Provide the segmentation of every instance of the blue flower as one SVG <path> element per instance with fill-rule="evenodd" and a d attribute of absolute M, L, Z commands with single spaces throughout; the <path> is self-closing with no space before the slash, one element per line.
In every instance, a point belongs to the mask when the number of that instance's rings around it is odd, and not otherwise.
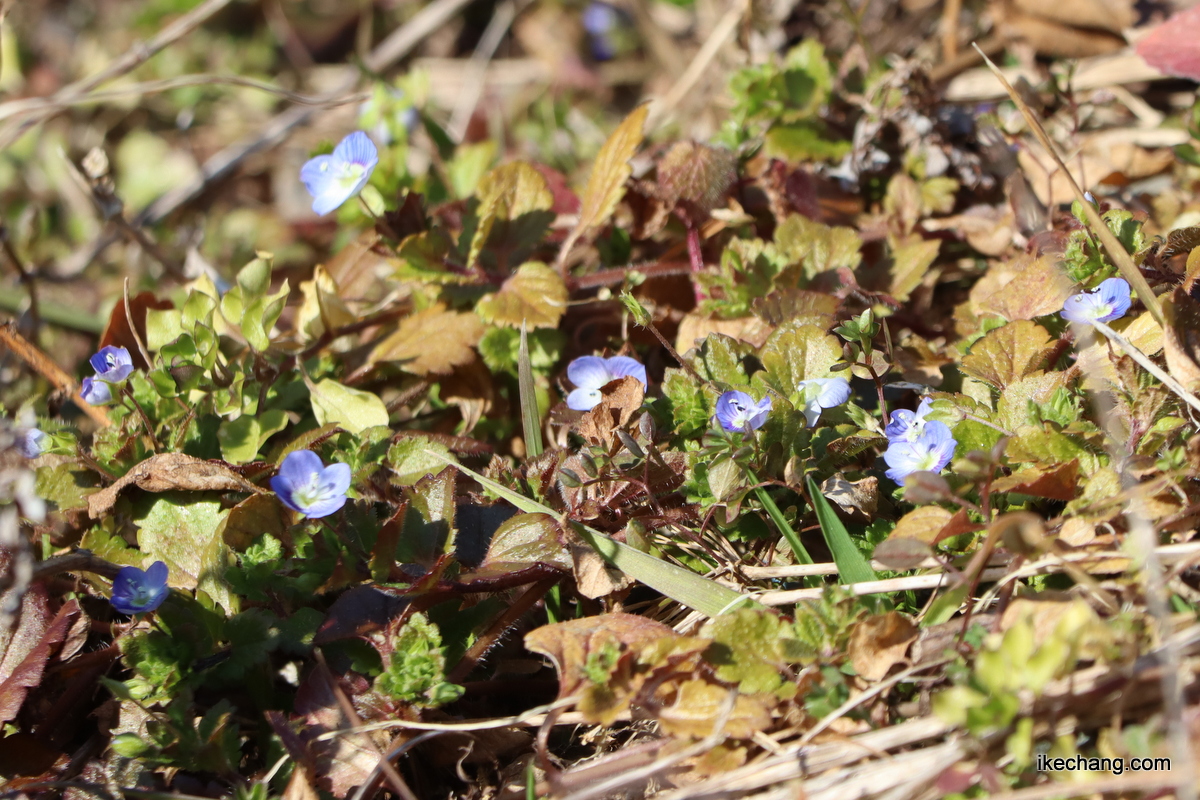
<path fill-rule="evenodd" d="M 740 431 L 757 430 L 764 424 L 772 405 L 772 400 L 768 395 L 756 403 L 750 395 L 741 391 L 734 390 L 723 393 L 717 400 L 715 418 L 726 431 Z"/>
<path fill-rule="evenodd" d="M 110 385 L 106 382 L 97 378 L 85 377 L 82 383 L 80 394 L 84 401 L 92 405 L 105 405 L 113 401 Z"/>
<path fill-rule="evenodd" d="M 923 431 L 926 423 L 926 417 L 932 409 L 930 398 L 925 398 L 921 402 L 915 412 L 905 409 L 901 409 L 893 411 L 884 432 L 890 443 L 915 441 Z"/>
<path fill-rule="evenodd" d="M 349 465 L 342 463 L 335 463 L 325 468 L 319 456 L 308 449 L 288 453 L 280 467 L 277 475 L 271 478 L 271 487 L 285 505 L 311 519 L 325 517 L 338 511 L 346 502 L 346 494 L 351 482 L 351 471 Z"/>
<path fill-rule="evenodd" d="M 589 36 L 593 58 L 598 61 L 610 60 L 616 55 L 616 49 L 611 35 L 622 23 L 622 19 L 619 11 L 607 3 L 594 1 L 585 8 L 582 17 L 582 24 Z"/>
<path fill-rule="evenodd" d="M 1129 284 L 1122 278 L 1112 278 L 1103 280 L 1095 290 L 1074 295 L 1065 301 L 1061 314 L 1068 321 L 1081 324 L 1106 323 L 1121 317 L 1129 310 L 1131 303 L 1131 292 Z"/>
<path fill-rule="evenodd" d="M 630 357 L 620 356 L 605 358 L 594 356 L 584 356 L 573 360 L 568 366 L 567 373 L 568 378 L 577 388 L 568 394 L 567 401 L 568 408 L 579 411 L 588 411 L 598 405 L 602 398 L 601 388 L 611 382 L 627 376 L 635 377 L 648 389 L 648 383 L 646 369 L 642 364 Z"/>
<path fill-rule="evenodd" d="M 300 178 L 307 190 L 314 197 L 313 212 L 323 216 L 336 209 L 363 189 L 378 161 L 378 151 L 368 135 L 361 131 L 355 131 L 343 139 L 330 155 L 316 156 L 304 164 L 300 172 Z"/>
<path fill-rule="evenodd" d="M 134 368 L 131 356 L 127 348 L 121 347 L 109 346 L 104 347 L 88 360 L 95 371 L 97 379 L 110 383 L 119 383 L 125 380 L 132 372 Z"/>
<path fill-rule="evenodd" d="M 890 468 L 885 472 L 886 476 L 901 486 L 905 486 L 905 478 L 913 472 L 922 471 L 940 472 L 949 462 L 953 455 L 957 444 L 948 426 L 942 422 L 930 420 L 925 422 L 921 433 L 912 441 L 893 441 L 883 455 L 885 461 Z"/>
<path fill-rule="evenodd" d="M 19 446 L 22 453 L 25 457 L 30 459 L 38 457 L 46 450 L 49 445 L 49 436 L 44 432 L 36 428 L 31 428 L 21 437 Z"/>
<path fill-rule="evenodd" d="M 157 609 L 170 592 L 167 586 L 168 572 L 167 565 L 161 561 L 156 561 L 145 571 L 136 567 L 128 566 L 121 569 L 114 580 L 110 602 L 118 612 L 130 615 L 151 612 Z"/>
<path fill-rule="evenodd" d="M 801 409 L 806 417 L 809 428 L 815 426 L 820 416 L 822 410 L 835 407 L 844 403 L 849 399 L 851 391 L 847 380 L 839 377 L 804 380 L 800 382 L 797 387 L 802 404 Z"/>

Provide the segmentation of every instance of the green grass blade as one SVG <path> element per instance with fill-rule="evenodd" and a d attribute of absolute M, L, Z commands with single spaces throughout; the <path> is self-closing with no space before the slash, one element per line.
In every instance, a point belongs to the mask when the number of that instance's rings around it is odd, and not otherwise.
<path fill-rule="evenodd" d="M 826 542 L 838 568 L 840 578 L 843 583 L 854 583 L 877 580 L 877 575 L 852 540 L 849 533 L 828 502 L 820 492 L 813 479 L 809 476 L 806 480 L 810 497 Z"/>
<path fill-rule="evenodd" d="M 430 455 L 458 469 L 524 512 L 549 514 L 568 524 L 609 563 L 630 577 L 703 614 L 713 617 L 738 607 L 755 605 L 751 597 L 710 580 L 689 570 L 635 549 L 601 532 L 558 514 L 548 507 L 483 476 L 432 451 L 425 451 Z"/>
<path fill-rule="evenodd" d="M 770 496 L 765 487 L 758 487 L 755 491 L 756 495 L 771 519 L 787 541 L 798 562 L 804 564 L 813 564 L 814 560 L 803 545 L 798 535 L 792 528 L 786 518 Z"/>
<path fill-rule="evenodd" d="M 535 458 L 541 455 L 544 449 L 541 431 L 540 416 L 529 353 L 527 331 L 523 321 L 521 329 L 518 362 L 518 379 L 521 416 L 526 453 L 529 458 Z"/>

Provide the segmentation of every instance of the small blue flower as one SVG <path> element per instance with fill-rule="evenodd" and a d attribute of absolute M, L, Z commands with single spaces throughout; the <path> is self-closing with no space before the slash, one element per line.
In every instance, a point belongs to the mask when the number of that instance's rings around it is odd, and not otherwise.
<path fill-rule="evenodd" d="M 101 379 L 89 377 L 85 377 L 83 381 L 80 393 L 84 401 L 90 404 L 99 406 L 108 404 L 113 401 L 110 385 Z"/>
<path fill-rule="evenodd" d="M 901 409 L 893 411 L 884 432 L 890 443 L 915 441 L 923 431 L 926 423 L 926 417 L 932 409 L 930 398 L 925 398 L 921 402 L 915 412 L 905 409 Z"/>
<path fill-rule="evenodd" d="M 884 474 L 899 485 L 904 487 L 906 477 L 914 472 L 921 471 L 940 472 L 949 462 L 953 456 L 957 444 L 947 424 L 931 420 L 925 422 L 921 433 L 912 441 L 894 441 L 882 455 L 889 468 Z"/>
<path fill-rule="evenodd" d="M 38 457 L 46 450 L 50 443 L 48 434 L 36 428 L 31 428 L 21 437 L 20 444 L 20 450 L 25 457 L 30 459 Z"/>
<path fill-rule="evenodd" d="M 351 470 L 348 464 L 335 463 L 325 467 L 319 456 L 308 450 L 298 450 L 287 454 L 277 475 L 271 478 L 271 487 L 285 505 L 311 519 L 321 518 L 337 512 L 345 504 L 351 481 Z"/>
<path fill-rule="evenodd" d="M 594 1 L 585 8 L 582 17 L 582 24 L 589 36 L 593 58 L 598 61 L 604 61 L 612 59 L 616 53 L 616 47 L 612 39 L 612 34 L 623 22 L 619 11 L 607 3 Z"/>
<path fill-rule="evenodd" d="M 110 602 L 118 612 L 129 615 L 151 612 L 157 609 L 170 592 L 167 586 L 168 574 L 167 565 L 161 561 L 155 561 L 145 572 L 137 567 L 127 566 L 122 568 L 114 580 Z"/>
<path fill-rule="evenodd" d="M 801 409 L 806 417 L 809 428 L 815 426 L 820 416 L 822 410 L 835 407 L 844 403 L 849 399 L 851 392 L 848 381 L 843 378 L 836 377 L 830 378 L 813 379 L 801 381 L 797 387 L 802 404 Z"/>
<path fill-rule="evenodd" d="M 1061 314 L 1068 321 L 1081 324 L 1106 323 L 1124 316 L 1131 306 L 1131 290 L 1129 284 L 1122 278 L 1111 278 L 1103 281 L 1095 290 L 1074 295 L 1065 301 Z"/>
<path fill-rule="evenodd" d="M 602 398 L 602 387 L 615 380 L 628 376 L 635 377 L 648 389 L 646 367 L 631 357 L 617 356 L 606 358 L 594 356 L 584 356 L 573 360 L 568 366 L 567 373 L 568 378 L 577 388 L 568 394 L 567 401 L 568 408 L 579 411 L 588 411 L 598 405 Z"/>
<path fill-rule="evenodd" d="M 88 360 L 95 371 L 97 379 L 110 383 L 119 383 L 125 380 L 134 370 L 132 359 L 127 348 L 110 346 L 104 347 Z"/>
<path fill-rule="evenodd" d="M 307 190 L 314 197 L 313 212 L 323 216 L 333 211 L 362 190 L 378 162 L 378 151 L 368 135 L 361 131 L 355 131 L 343 139 L 330 155 L 316 156 L 304 164 L 300 172 L 300 178 Z"/>
<path fill-rule="evenodd" d="M 725 392 L 718 398 L 714 417 L 726 431 L 746 431 L 759 429 L 765 422 L 772 405 L 772 400 L 768 395 L 756 403 L 750 394 L 740 391 L 735 390 Z"/>

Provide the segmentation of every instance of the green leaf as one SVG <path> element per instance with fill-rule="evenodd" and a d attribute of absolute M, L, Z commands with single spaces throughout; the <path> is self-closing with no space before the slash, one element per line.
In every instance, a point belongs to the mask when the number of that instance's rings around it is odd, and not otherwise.
<path fill-rule="evenodd" d="M 516 273 L 504 281 L 499 291 L 485 296 L 476 304 L 476 311 L 485 322 L 519 328 L 525 323 L 532 328 L 556 328 L 567 308 L 568 292 L 563 279 L 551 268 L 540 262 L 527 262 L 519 267 Z"/>
<path fill-rule="evenodd" d="M 785 263 L 802 263 L 804 274 L 810 279 L 823 272 L 840 268 L 855 269 L 861 261 L 862 239 L 853 228 L 839 226 L 831 227 L 799 214 L 791 214 L 775 229 L 774 242 L 780 256 L 785 259 Z"/>
<path fill-rule="evenodd" d="M 237 611 L 238 602 L 225 583 L 224 573 L 228 560 L 228 550 L 221 536 L 220 528 L 226 514 L 218 500 L 197 500 L 194 493 L 168 492 L 156 495 L 144 517 L 136 518 L 138 547 L 152 560 L 163 560 L 169 568 L 171 586 L 204 591 L 231 614 Z"/>
<path fill-rule="evenodd" d="M 447 463 L 458 463 L 450 451 L 442 445 L 418 436 L 397 439 L 387 452 L 387 463 L 393 473 L 391 483 L 398 486 L 410 486 L 415 484 L 427 475 L 435 474 L 443 469 Z"/>
<path fill-rule="evenodd" d="M 849 533 L 813 480 L 811 476 L 807 476 L 806 483 L 810 498 L 817 516 L 823 535 L 837 565 L 840 578 L 843 583 L 854 583 L 877 580 L 877 575 L 852 540 Z"/>
<path fill-rule="evenodd" d="M 377 395 L 347 387 L 330 379 L 324 379 L 310 386 L 311 402 L 314 415 L 320 425 L 336 424 L 353 433 L 358 434 L 368 428 L 376 426 L 388 426 L 388 412 L 383 402 Z"/>
<path fill-rule="evenodd" d="M 528 336 L 526 326 L 522 324 L 520 334 L 520 346 L 518 358 L 518 380 L 521 415 L 526 454 L 528 458 L 537 458 L 543 451 L 540 416 L 528 346 Z"/>
<path fill-rule="evenodd" d="M 713 639 L 713 644 L 705 651 L 705 660 L 716 666 L 716 675 L 720 680 L 738 684 L 738 691 L 744 694 L 775 692 L 784 687 L 783 667 L 791 660 L 788 655 L 797 651 L 794 627 L 784 622 L 775 611 L 742 608 L 711 620 L 702 629 L 701 635 Z"/>
<path fill-rule="evenodd" d="M 632 578 L 697 611 L 711 617 L 717 616 L 737 606 L 756 605 L 750 597 L 707 579 L 688 570 L 639 551 L 587 526 L 556 514 L 552 509 L 524 496 L 461 465 L 455 465 L 459 470 L 473 478 L 490 491 L 504 498 L 523 511 L 530 513 L 542 513 L 560 518 L 562 524 L 568 524 L 608 562 Z"/>
<path fill-rule="evenodd" d="M 217 434 L 223 458 L 230 463 L 243 464 L 255 460 L 260 449 L 269 437 L 285 428 L 289 421 L 285 411 L 273 409 L 264 412 L 257 417 L 245 414 L 234 420 L 222 422 Z"/>
<path fill-rule="evenodd" d="M 445 662 L 440 631 L 424 614 L 418 612 L 411 615 L 390 644 L 391 649 L 385 670 L 375 681 L 375 688 L 385 694 L 405 702 L 428 706 L 438 705 L 452 701 L 462 694 L 462 688 L 445 682 Z"/>
<path fill-rule="evenodd" d="M 772 333 L 761 350 L 760 359 L 776 389 L 786 396 L 795 395 L 797 385 L 804 380 L 829 377 L 832 366 L 842 359 L 842 348 L 837 339 L 814 325 L 789 323 L 782 326 Z"/>
<path fill-rule="evenodd" d="M 495 159 L 498 147 L 495 141 L 490 139 L 476 144 L 464 144 L 457 147 L 453 158 L 445 167 L 455 197 L 461 199 L 468 198 L 473 194 L 489 166 Z"/>

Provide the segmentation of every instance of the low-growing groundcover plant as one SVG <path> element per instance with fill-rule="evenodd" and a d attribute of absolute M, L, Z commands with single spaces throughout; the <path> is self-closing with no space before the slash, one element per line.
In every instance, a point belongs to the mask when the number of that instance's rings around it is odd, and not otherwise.
<path fill-rule="evenodd" d="M 727 124 L 713 142 L 644 140 L 648 109 L 639 106 L 611 130 L 577 183 L 550 165 L 478 143 L 455 146 L 432 108 L 381 136 L 353 130 L 287 173 L 336 235 L 329 259 L 303 268 L 268 251 L 219 267 L 228 287 L 206 275 L 120 296 L 86 366 L 37 348 L 13 325 L 0 334 L 22 345 L 29 377 L 55 358 L 80 369 L 60 387 L 30 377 L 0 393 L 13 418 L 0 420 L 0 527 L 4 574 L 0 647 L 0 751 L 31 753 L 28 767 L 0 753 L 5 778 L 27 795 L 158 792 L 194 797 L 585 797 L 720 784 L 746 796 L 794 780 L 825 798 L 904 788 L 908 796 L 982 796 L 1057 779 L 1036 769 L 1039 755 L 1176 759 L 1196 715 L 1194 543 L 1200 464 L 1190 393 L 1194 388 L 1195 262 L 1177 275 L 1145 241 L 1151 222 L 1113 208 L 1102 219 L 1128 253 L 1101 249 L 1078 206 L 1053 218 L 1055 251 L 1032 256 L 1010 236 L 1001 250 L 937 224 L 966 208 L 969 173 L 931 172 L 931 153 L 850 152 L 852 126 L 881 110 L 847 109 L 833 82 L 851 80 L 813 39 L 733 74 Z M 404 118 L 421 96 L 414 80 L 404 91 L 381 82 L 360 125 Z M 812 187 L 832 175 L 856 185 L 857 215 L 824 212 Z M 592 38 L 629 28 L 616 8 L 593 3 L 584 22 Z M 1155 284 L 1151 297 L 1116 275 L 1128 259 Z M 429 171 L 409 173 L 415 146 L 436 149 Z M 857 97 L 901 78 L 871 71 Z M 938 141 L 958 158 L 974 152 L 961 142 Z"/>

